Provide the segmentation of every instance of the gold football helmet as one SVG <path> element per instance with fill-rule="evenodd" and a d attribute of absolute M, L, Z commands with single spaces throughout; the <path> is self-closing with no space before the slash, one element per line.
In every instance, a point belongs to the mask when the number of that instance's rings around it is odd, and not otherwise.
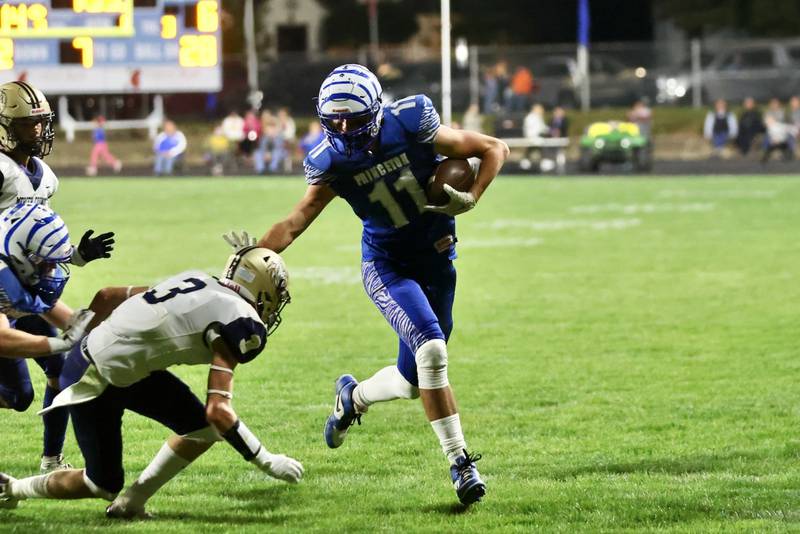
<path fill-rule="evenodd" d="M 288 272 L 284 263 L 279 254 L 269 249 L 252 246 L 248 246 L 239 249 L 230 256 L 220 278 L 232 284 L 239 294 L 253 305 L 267 328 L 267 335 L 271 334 L 278 327 L 281 322 L 280 314 L 286 304 L 290 302 L 290 296 L 288 290 Z"/>
<path fill-rule="evenodd" d="M 7 152 L 20 151 L 30 156 L 41 157 L 47 156 L 51 151 L 55 135 L 53 125 L 54 115 L 48 102 L 43 93 L 25 81 L 14 81 L 0 85 L 0 150 Z M 37 124 L 41 125 L 40 132 L 32 134 L 23 130 L 23 126 L 31 126 Z"/>

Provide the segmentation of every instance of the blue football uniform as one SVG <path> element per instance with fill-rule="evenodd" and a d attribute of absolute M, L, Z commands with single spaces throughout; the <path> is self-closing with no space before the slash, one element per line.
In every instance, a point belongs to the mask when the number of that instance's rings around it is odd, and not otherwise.
<path fill-rule="evenodd" d="M 31 334 L 52 337 L 57 335 L 56 329 L 38 315 L 50 311 L 56 299 L 44 299 L 23 285 L 4 261 L 0 260 L 0 312 L 8 316 L 12 327 Z M 27 410 L 34 398 L 34 392 L 27 364 L 25 359 L 16 359 L 0 358 L 0 396 L 9 407 L 20 412 Z M 44 417 L 44 456 L 54 456 L 60 453 L 63 447 L 68 415 L 67 410 L 58 410 Z M 62 353 L 34 359 L 48 378 L 58 378 L 62 370 L 65 357 Z M 44 406 L 48 406 L 57 393 L 56 389 L 46 386 L 44 398 Z"/>
<path fill-rule="evenodd" d="M 434 152 L 433 141 L 440 126 L 439 116 L 430 99 L 424 95 L 414 95 L 384 106 L 382 122 L 376 142 L 370 151 L 359 151 L 348 155 L 337 138 L 327 139 L 310 151 L 303 163 L 308 184 L 326 184 L 346 201 L 363 223 L 362 244 L 362 276 L 367 293 L 400 337 L 399 369 L 406 379 L 417 386 L 415 354 L 420 345 L 432 339 L 448 339 L 452 326 L 452 310 L 456 276 L 452 261 L 455 257 L 455 221 L 454 217 L 423 211 L 426 204 L 425 187 L 442 158 Z"/>

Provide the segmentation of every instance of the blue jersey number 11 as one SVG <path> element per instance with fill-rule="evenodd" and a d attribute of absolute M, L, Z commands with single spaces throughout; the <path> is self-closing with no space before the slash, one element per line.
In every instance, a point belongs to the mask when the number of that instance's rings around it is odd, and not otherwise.
<path fill-rule="evenodd" d="M 395 192 L 393 193 L 384 181 L 377 181 L 368 197 L 372 203 L 378 203 L 385 209 L 392 221 L 395 228 L 399 228 L 409 223 L 409 221 L 396 199 L 394 195 L 404 191 L 411 196 L 419 212 L 421 212 L 426 204 L 426 197 L 425 193 L 413 175 L 410 171 L 406 171 L 398 177 L 398 179 L 391 185 Z"/>

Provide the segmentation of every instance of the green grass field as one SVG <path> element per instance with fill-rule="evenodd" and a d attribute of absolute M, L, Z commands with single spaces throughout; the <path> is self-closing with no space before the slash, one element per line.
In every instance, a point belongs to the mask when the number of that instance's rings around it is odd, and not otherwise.
<path fill-rule="evenodd" d="M 321 429 L 331 407 L 334 378 L 346 371 L 361 379 L 395 360 L 396 337 L 365 295 L 358 276 L 360 224 L 343 201 L 336 201 L 284 255 L 291 274 L 292 304 L 284 311 L 284 322 L 261 357 L 238 371 L 234 407 L 270 450 L 290 454 L 305 463 L 306 480 L 294 487 L 265 478 L 225 443 L 219 444 L 151 500 L 152 521 L 120 524 L 105 519 L 101 501 L 26 501 L 15 511 L 0 511 L 0 531 L 77 532 L 114 527 L 117 532 L 412 531 L 678 531 L 800 531 L 800 450 L 797 376 L 800 371 L 800 181 L 796 177 L 497 180 L 474 212 L 459 217 L 459 279 L 449 371 L 470 448 L 485 455 L 478 465 L 489 487 L 486 501 L 465 511 L 457 507 L 446 464 L 418 400 L 376 405 L 339 450 L 328 450 Z M 218 272 L 229 252 L 219 235 L 232 228 L 259 234 L 290 209 L 305 187 L 301 179 L 64 180 L 54 205 L 77 237 L 88 227 L 117 231 L 117 250 L 111 260 L 75 269 L 64 299 L 74 307 L 85 305 L 96 290 L 107 285 L 149 284 L 190 267 Z M 1 413 L 0 469 L 22 477 L 37 470 L 42 426 L 33 409 L 26 413 Z M 129 483 L 150 460 L 170 432 L 132 413 L 125 417 L 125 464 Z M 203 396 L 206 369 L 181 367 L 176 372 Z M 70 429 L 65 454 L 76 465 L 83 464 Z M 32 363 L 32 374 L 41 400 L 42 375 Z"/>

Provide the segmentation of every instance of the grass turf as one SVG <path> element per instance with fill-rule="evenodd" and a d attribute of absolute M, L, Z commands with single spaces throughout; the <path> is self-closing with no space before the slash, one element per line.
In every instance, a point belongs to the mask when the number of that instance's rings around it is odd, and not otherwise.
<path fill-rule="evenodd" d="M 284 311 L 284 322 L 261 357 L 237 372 L 235 409 L 272 451 L 290 454 L 305 463 L 306 479 L 296 487 L 267 479 L 222 442 L 153 498 L 154 521 L 118 524 L 104 519 L 101 501 L 26 501 L 15 511 L 0 511 L 0 531 L 90 531 L 111 527 L 124 532 L 262 531 L 270 527 L 294 531 L 678 531 L 780 531 L 800 529 L 800 441 L 797 437 L 797 409 L 800 181 L 790 177 L 747 178 L 571 179 L 555 180 L 498 179 L 473 213 L 459 217 L 459 286 L 455 307 L 455 330 L 450 343 L 450 372 L 470 448 L 485 453 L 478 465 L 489 487 L 486 501 L 465 511 L 456 505 L 445 462 L 418 402 L 402 401 L 374 406 L 340 450 L 327 450 L 320 431 L 331 407 L 333 380 L 344 371 L 363 378 L 395 359 L 396 339 L 361 289 L 358 272 L 360 224 L 343 201 L 335 201 L 284 255 L 292 276 L 293 303 Z M 244 228 L 257 236 L 288 211 L 305 189 L 301 179 L 65 180 L 54 204 L 78 239 L 85 227 L 118 232 L 114 258 L 75 269 L 64 299 L 74 306 L 85 305 L 95 290 L 106 285 L 148 284 L 188 268 L 219 271 L 228 253 L 220 233 Z M 26 414 L 3 411 L 0 469 L 20 477 L 36 472 L 42 425 L 31 408 Z M 123 425 L 128 483 L 145 467 L 169 432 L 134 414 L 128 414 Z M 175 371 L 202 396 L 205 369 L 183 367 Z M 65 453 L 75 465 L 83 463 L 70 430 Z M 31 364 L 40 400 L 43 375 Z"/>

